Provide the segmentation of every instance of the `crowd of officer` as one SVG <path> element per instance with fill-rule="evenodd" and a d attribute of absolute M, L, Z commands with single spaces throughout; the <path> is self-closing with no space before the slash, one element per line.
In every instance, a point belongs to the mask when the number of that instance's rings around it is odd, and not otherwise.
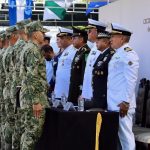
<path fill-rule="evenodd" d="M 118 132 L 121 150 L 135 150 L 135 142 L 132 127 L 133 123 L 132 121 L 136 106 L 135 95 L 135 88 L 138 75 L 139 61 L 137 54 L 129 45 L 129 43 L 132 32 L 119 24 L 111 23 L 111 30 L 109 31 L 106 24 L 103 22 L 90 19 L 88 21 L 88 26 L 82 26 L 72 27 L 72 29 L 60 27 L 56 42 L 60 50 L 58 54 L 54 54 L 52 47 L 44 43 L 44 34 L 49 31 L 43 27 L 39 21 L 25 20 L 17 23 L 17 25 L 8 27 L 5 31 L 0 31 L 0 115 L 0 126 L 1 150 L 33 150 L 36 143 L 41 134 L 45 116 L 45 108 L 50 107 L 48 101 L 48 95 L 50 98 L 52 91 L 55 95 L 55 98 L 59 100 L 64 96 L 76 106 L 79 98 L 83 98 L 85 102 L 90 103 L 92 108 L 99 108 L 102 110 L 118 111 L 120 115 L 119 118 L 119 130 Z M 47 70 L 53 70 L 50 72 Z"/>

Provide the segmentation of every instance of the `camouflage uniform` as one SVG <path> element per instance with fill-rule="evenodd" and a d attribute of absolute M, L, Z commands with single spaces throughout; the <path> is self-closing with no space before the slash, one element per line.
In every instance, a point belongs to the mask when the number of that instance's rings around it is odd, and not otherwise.
<path fill-rule="evenodd" d="M 4 71 L 3 70 L 2 59 L 4 51 L 3 47 L 1 50 L 0 48 L 0 149 L 2 150 L 4 149 L 3 146 L 4 141 L 2 133 L 3 133 L 2 130 L 3 123 L 5 118 L 3 117 L 5 116 L 4 113 L 4 106 L 3 91 L 5 79 Z M 5 38 L 5 31 L 1 31 L 3 32 L 0 32 L 0 39 L 2 42 Z"/>
<path fill-rule="evenodd" d="M 19 39 L 15 45 L 14 47 L 12 63 L 14 64 L 13 69 L 13 70 L 12 74 L 13 78 L 11 86 L 11 98 L 15 99 L 14 100 L 13 104 L 16 112 L 15 113 L 15 125 L 12 137 L 12 149 L 15 150 L 20 150 L 20 141 L 21 133 L 23 132 L 23 128 L 21 126 L 21 122 L 23 119 L 21 113 L 22 115 L 20 108 L 17 108 L 16 104 L 17 104 L 16 101 L 16 94 L 17 92 L 16 87 L 21 85 L 21 79 L 19 78 L 20 66 L 20 57 L 19 59 L 22 50 L 23 48 L 26 44 L 27 43 L 23 40 Z M 17 109 L 17 112 L 16 110 Z"/>
<path fill-rule="evenodd" d="M 22 112 L 19 106 L 16 105 L 19 105 L 17 102 L 18 99 L 19 101 L 19 97 L 17 97 L 19 93 L 17 86 L 21 86 L 21 76 L 19 76 L 20 72 L 21 63 L 20 56 L 23 52 L 23 48 L 28 44 L 24 40 L 20 38 L 17 42 L 14 47 L 12 63 L 14 64 L 13 67 L 13 79 L 12 86 L 11 88 L 13 92 L 12 91 L 12 95 L 14 98 L 15 114 L 15 126 L 14 131 L 12 137 L 12 149 L 15 150 L 20 150 L 20 144 L 21 136 L 24 131 L 24 129 L 23 125 L 24 119 L 22 113 Z M 24 25 L 25 25 L 31 22 L 31 20 L 24 20 L 22 21 L 17 23 L 17 26 L 18 30 L 23 31 L 24 31 Z"/>
<path fill-rule="evenodd" d="M 43 111 L 41 116 L 39 120 L 33 116 L 33 107 L 32 109 L 33 104 L 38 104 L 39 102 L 42 106 L 46 107 L 48 106 L 46 86 L 47 85 L 46 80 L 45 60 L 44 59 L 40 50 L 39 46 L 35 44 L 31 41 L 29 41 L 29 43 L 25 46 L 23 51 L 24 55 L 22 57 L 21 64 L 22 68 L 21 72 L 25 72 L 26 73 L 23 77 L 20 94 L 20 104 L 22 111 L 23 109 L 23 114 L 25 118 L 24 127 L 25 128 L 24 132 L 21 137 L 21 145 L 20 149 L 23 150 L 33 150 L 34 148 L 35 143 L 38 139 L 41 133 L 43 124 L 44 123 L 45 111 Z M 30 23 L 27 27 L 28 32 L 41 31 L 43 30 L 42 26 L 37 22 L 32 22 L 34 23 Z"/>
<path fill-rule="evenodd" d="M 12 76 L 11 72 L 12 74 L 12 66 L 11 59 L 13 50 L 13 46 L 9 46 L 6 50 L 3 56 L 3 65 L 6 78 L 5 85 L 3 92 L 4 99 L 5 103 L 5 108 L 6 114 L 7 114 L 5 123 L 3 131 L 4 136 L 6 144 L 6 150 L 8 149 L 8 150 L 12 148 L 12 135 L 14 127 L 14 107 L 13 102 L 11 98 L 12 98 L 10 92 L 11 94 L 11 90 L 10 86 L 11 87 Z M 12 26 L 8 28 L 7 27 L 6 31 L 11 34 L 12 32 L 16 31 L 16 27 L 14 26 Z"/>
<path fill-rule="evenodd" d="M 5 82 L 5 86 L 3 90 L 3 95 L 5 103 L 5 110 L 7 115 L 6 117 L 4 131 L 5 142 L 7 143 L 10 148 L 11 146 L 11 138 L 12 130 L 14 129 L 12 129 L 14 121 L 14 110 L 13 105 L 11 101 L 10 94 L 10 84 L 11 80 L 9 68 L 10 64 L 10 60 L 11 52 L 13 47 L 11 46 L 9 46 L 6 50 L 3 56 L 3 65 L 5 73 L 6 78 Z M 11 126 L 12 124 L 12 128 Z"/>
<path fill-rule="evenodd" d="M 1 121 L 0 119 L 1 123 L 0 121 L 1 125 L 0 123 L 1 127 L 0 125 L 1 136 L 0 134 L 1 138 L 1 148 L 2 150 L 5 148 L 3 147 L 5 142 L 4 141 L 3 131 L 5 120 L 6 113 L 5 110 L 4 100 L 3 95 L 3 91 L 5 84 L 5 76 L 3 67 L 2 62 L 2 57 L 6 49 L 4 48 L 3 48 L 0 53 L 0 86 L 1 84 L 0 89 L 0 97 L 1 97 L 0 101 L 1 101 L 0 109 L 1 119 L 0 117 Z"/>

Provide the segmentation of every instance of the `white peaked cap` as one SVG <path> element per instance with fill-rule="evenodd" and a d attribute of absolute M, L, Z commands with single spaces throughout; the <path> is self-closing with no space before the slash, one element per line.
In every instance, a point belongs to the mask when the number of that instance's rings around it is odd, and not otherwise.
<path fill-rule="evenodd" d="M 132 32 L 126 28 L 121 25 L 117 23 L 113 23 L 111 24 L 112 28 L 111 34 L 119 34 L 131 36 Z"/>
<path fill-rule="evenodd" d="M 61 27 L 59 27 L 59 32 L 68 33 L 73 34 L 73 30 L 67 28 Z"/>
<path fill-rule="evenodd" d="M 107 26 L 107 24 L 105 24 L 105 23 L 101 21 L 97 21 L 92 19 L 88 19 L 88 23 L 89 25 L 87 26 L 93 28 L 91 27 L 95 28 L 94 27 L 101 31 L 105 30 Z"/>

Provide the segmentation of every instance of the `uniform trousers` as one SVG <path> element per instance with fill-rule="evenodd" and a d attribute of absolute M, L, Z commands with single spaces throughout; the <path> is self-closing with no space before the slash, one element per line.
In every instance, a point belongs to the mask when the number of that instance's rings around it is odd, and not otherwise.
<path fill-rule="evenodd" d="M 119 129 L 118 134 L 120 142 L 122 149 L 123 150 L 135 150 L 135 140 L 134 135 L 132 130 L 133 124 L 133 117 L 135 113 L 135 109 L 129 109 L 127 116 L 126 116 L 123 118 L 119 117 Z"/>
<path fill-rule="evenodd" d="M 35 146 L 36 143 L 41 135 L 42 131 L 45 118 L 45 110 L 43 110 L 41 117 L 38 119 L 36 119 L 33 115 L 33 113 L 32 108 L 28 108 L 30 109 L 24 109 L 22 110 L 23 114 L 21 115 L 23 115 L 25 120 L 23 124 L 24 130 L 24 132 L 21 137 L 20 149 L 23 150 L 34 150 Z"/>

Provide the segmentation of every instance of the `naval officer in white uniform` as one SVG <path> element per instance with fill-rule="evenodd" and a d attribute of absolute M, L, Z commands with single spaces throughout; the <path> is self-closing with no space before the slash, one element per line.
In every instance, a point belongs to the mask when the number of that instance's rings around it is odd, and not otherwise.
<path fill-rule="evenodd" d="M 100 32 L 106 31 L 105 30 L 107 26 L 106 24 L 100 21 L 92 20 L 93 19 L 88 19 L 88 27 L 87 25 L 88 31 L 88 41 L 92 42 L 93 44 L 92 48 L 89 44 L 88 43 L 90 42 L 87 43 L 89 47 L 91 47 L 91 50 L 88 56 L 85 70 L 83 83 L 82 92 L 82 97 L 85 98 L 86 101 L 90 101 L 91 100 L 93 96 L 92 85 L 92 74 L 93 66 L 97 59 L 100 54 L 100 53 L 99 49 L 98 51 L 96 46 L 97 34 Z"/>
<path fill-rule="evenodd" d="M 135 142 L 134 135 L 132 131 L 133 121 L 133 116 L 135 112 L 136 103 L 135 94 L 135 89 L 138 76 L 139 60 L 139 59 L 135 51 L 130 47 L 128 43 L 130 39 L 130 37 L 132 33 L 128 30 L 118 24 L 112 23 L 112 24 L 111 47 L 116 50 L 116 52 L 109 63 L 109 65 L 107 91 L 107 96 L 108 110 L 114 111 L 118 111 L 120 113 L 119 120 L 119 129 L 118 133 L 121 146 L 122 150 L 135 150 Z"/>
<path fill-rule="evenodd" d="M 64 49 L 62 54 L 59 59 L 58 64 L 57 70 L 56 73 L 56 80 L 54 92 L 55 93 L 55 97 L 60 99 L 63 95 L 67 97 L 68 97 L 69 86 L 70 82 L 70 74 L 72 61 L 76 52 L 76 51 L 72 44 L 72 38 L 73 30 L 72 30 L 65 28 L 61 28 L 63 27 L 59 28 L 60 32 L 57 35 L 58 38 L 59 36 L 61 47 Z"/>

